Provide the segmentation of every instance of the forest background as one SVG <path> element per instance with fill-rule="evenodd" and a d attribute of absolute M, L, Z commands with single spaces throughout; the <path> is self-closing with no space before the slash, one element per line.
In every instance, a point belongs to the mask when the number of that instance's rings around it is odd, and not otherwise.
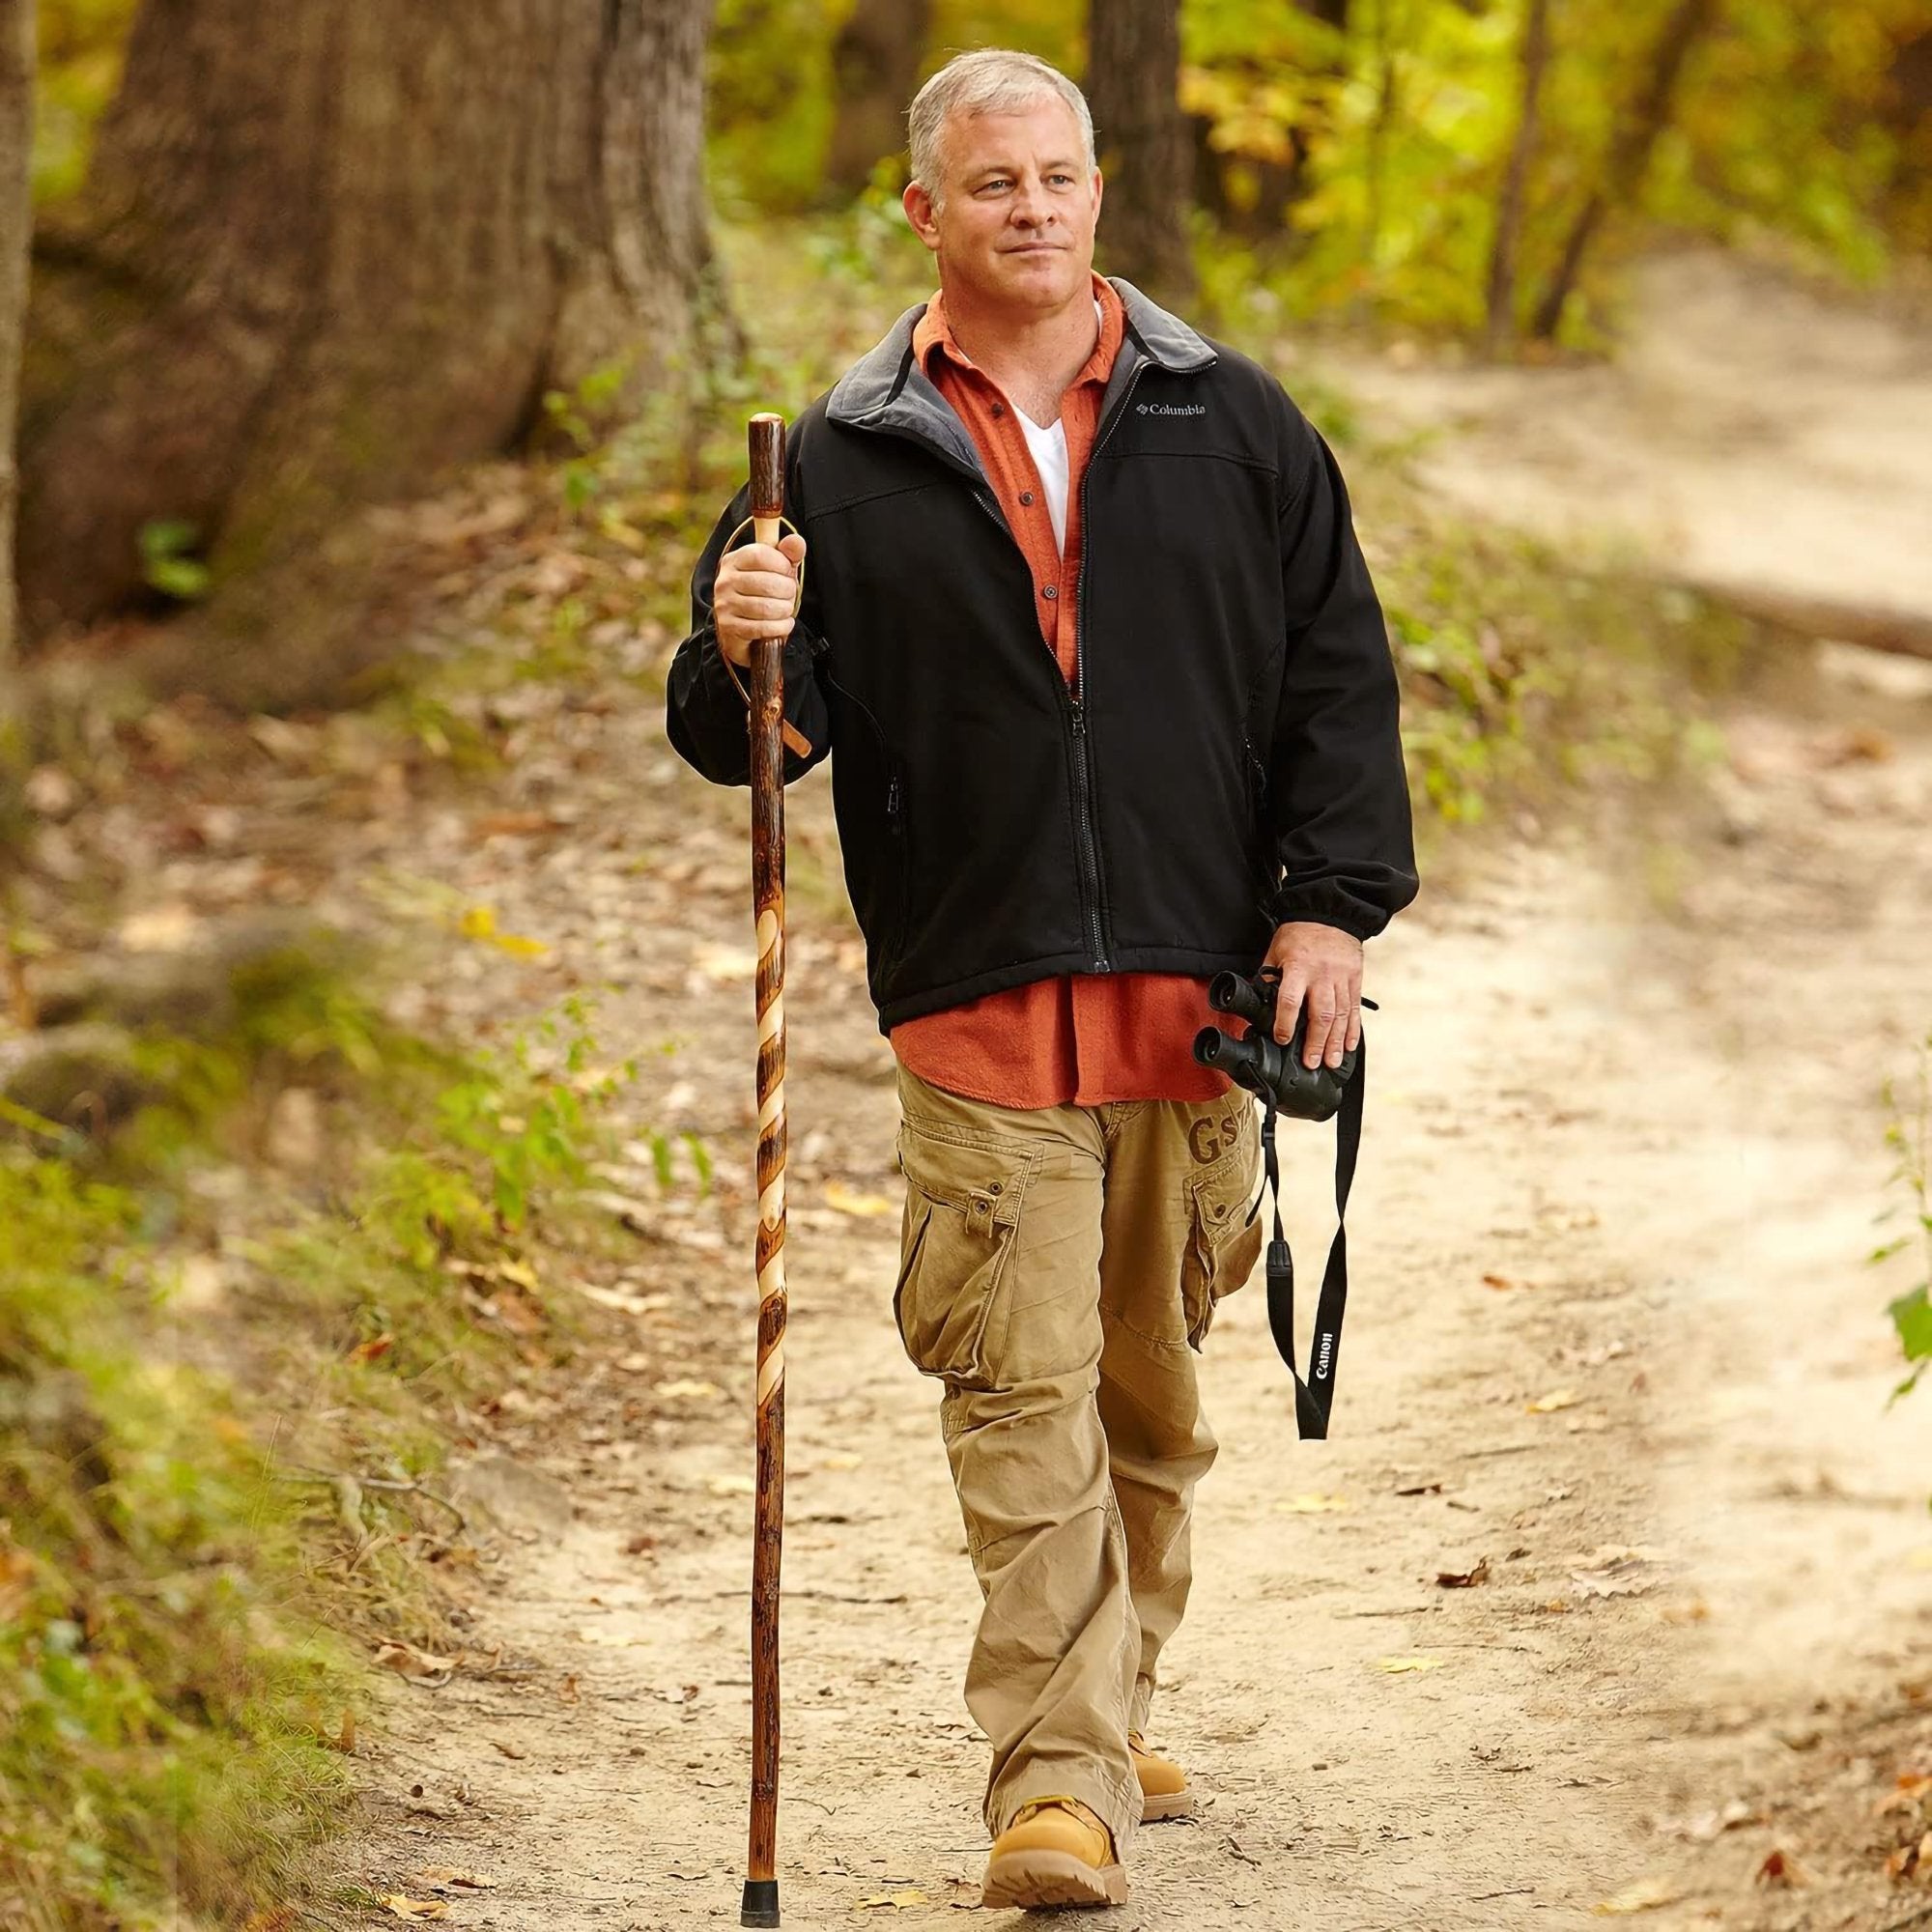
<path fill-rule="evenodd" d="M 512 761 L 531 709 L 603 677 L 639 703 L 659 702 L 693 549 L 738 476 L 747 411 L 800 408 L 930 283 L 927 259 L 899 217 L 905 100 L 952 48 L 1020 44 L 1084 80 L 1109 182 L 1100 262 L 1281 368 L 1324 434 L 1364 460 L 1360 497 L 1404 684 L 1406 751 L 1432 859 L 1618 805 L 1664 815 L 1722 759 L 1709 705 L 1762 657 L 1823 634 L 1922 657 L 1932 618 L 1875 600 L 1819 604 L 1579 558 L 1445 511 L 1323 369 L 1323 348 L 1452 365 L 1582 366 L 1617 354 L 1635 267 L 1671 246 L 1717 248 L 1899 315 L 1924 314 L 1932 273 L 1932 11 L 1923 0 L 720 0 L 408 8 L 337 0 L 268 13 L 233 0 L 0 0 L 0 863 L 7 999 L 0 1065 L 0 1919 L 28 1927 L 292 1924 L 317 1901 L 309 1857 L 354 1815 L 355 1712 L 378 1713 L 381 1673 L 421 1676 L 464 1644 L 450 1578 L 475 1559 L 438 1475 L 516 1389 L 562 1375 L 594 1345 L 596 1311 L 547 1291 L 556 1255 L 619 1266 L 611 1174 L 664 1201 L 712 1187 L 714 1149 L 625 1111 L 639 1070 L 489 902 L 397 872 L 360 917 L 317 910 L 318 840 L 369 829 L 408 798 L 474 798 Z M 526 1011 L 438 1011 L 421 988 L 483 960 L 531 967 Z M 1925 1219 L 1923 1115 L 1902 1101 L 1892 1146 L 1915 1226 Z M 1893 1310 L 1907 1356 L 1932 1353 L 1923 1285 Z"/>

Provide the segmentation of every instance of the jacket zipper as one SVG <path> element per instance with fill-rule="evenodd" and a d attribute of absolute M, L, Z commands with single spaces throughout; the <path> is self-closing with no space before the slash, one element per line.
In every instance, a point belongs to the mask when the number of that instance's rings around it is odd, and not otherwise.
<path fill-rule="evenodd" d="M 1087 566 L 1091 554 L 1089 493 L 1093 463 L 1114 425 L 1124 412 L 1145 365 L 1136 364 L 1114 410 L 1098 429 L 1082 473 L 1080 488 L 1082 552 L 1076 585 L 1076 639 L 1075 692 L 1069 698 L 1076 787 L 1076 827 L 1083 868 L 1083 895 L 1087 902 L 1094 973 L 1112 971 L 1102 930 L 1099 873 L 1087 715 L 1084 642 L 1087 609 Z"/>
<path fill-rule="evenodd" d="M 1068 696 L 1076 792 L 1076 820 L 1082 874 L 1081 893 L 1085 907 L 1091 954 L 1091 970 L 1100 974 L 1111 970 L 1101 930 L 1097 847 L 1093 827 L 1092 784 L 1084 706 L 1078 697 Z M 1083 471 L 1081 494 L 1083 548 L 1080 581 L 1080 609 L 1076 613 L 1076 684 L 1084 691 L 1084 666 L 1081 658 L 1084 612 L 1086 505 L 1086 475 Z M 1018 540 L 998 503 L 975 485 L 973 497 L 1017 548 Z M 1114 412 L 1096 435 L 1094 449 L 1122 411 L 1140 373 L 1136 367 Z M 1065 679 L 1058 680 L 1064 694 Z"/>
<path fill-rule="evenodd" d="M 1066 694 L 1064 677 L 1057 680 L 1062 696 L 1067 702 L 1075 777 L 1075 820 L 1083 899 L 1094 973 L 1113 971 L 1105 944 L 1100 909 L 1100 886 L 1085 694 L 1084 645 L 1089 519 L 1088 497 L 1093 459 L 1126 408 L 1147 363 L 1136 364 L 1115 408 L 1098 428 L 1080 485 L 1082 554 L 1077 584 L 1075 685 L 1080 696 Z M 968 475 L 975 500 L 1017 547 L 1017 539 L 996 501 L 981 490 L 980 473 L 966 471 L 964 466 L 923 437 L 909 437 Z"/>

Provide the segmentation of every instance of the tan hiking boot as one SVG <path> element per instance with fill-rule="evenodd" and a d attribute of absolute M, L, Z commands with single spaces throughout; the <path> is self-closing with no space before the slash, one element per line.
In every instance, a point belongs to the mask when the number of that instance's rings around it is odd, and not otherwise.
<path fill-rule="evenodd" d="M 1128 1895 L 1127 1882 L 1107 1826 L 1088 1805 L 1070 1797 L 1049 1797 L 1026 1803 L 993 1845 L 982 1882 L 982 1905 L 987 1908 L 1085 1906 L 1125 1903 Z"/>
<path fill-rule="evenodd" d="M 1150 1749 L 1139 1732 L 1129 1732 L 1128 1744 L 1143 1796 L 1142 1824 L 1193 1816 L 1197 1808 L 1196 1800 L 1187 1787 L 1185 1775 L 1179 1766 Z"/>

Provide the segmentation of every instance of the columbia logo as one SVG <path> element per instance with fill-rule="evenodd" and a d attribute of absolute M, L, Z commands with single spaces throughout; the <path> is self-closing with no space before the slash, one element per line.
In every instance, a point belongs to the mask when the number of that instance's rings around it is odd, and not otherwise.
<path fill-rule="evenodd" d="M 1144 403 L 1137 406 L 1137 413 L 1144 415 L 1170 416 L 1203 416 L 1208 412 L 1204 404 L 1180 406 L 1158 403 Z"/>

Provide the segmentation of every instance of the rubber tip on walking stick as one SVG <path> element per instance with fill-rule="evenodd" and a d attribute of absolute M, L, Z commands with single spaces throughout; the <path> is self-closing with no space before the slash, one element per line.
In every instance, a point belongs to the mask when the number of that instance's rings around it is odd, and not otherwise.
<path fill-rule="evenodd" d="M 741 1925 L 747 1927 L 779 1927 L 781 1923 L 779 1900 L 779 1885 L 777 1880 L 749 1880 L 745 1881 L 741 1910 Z"/>

